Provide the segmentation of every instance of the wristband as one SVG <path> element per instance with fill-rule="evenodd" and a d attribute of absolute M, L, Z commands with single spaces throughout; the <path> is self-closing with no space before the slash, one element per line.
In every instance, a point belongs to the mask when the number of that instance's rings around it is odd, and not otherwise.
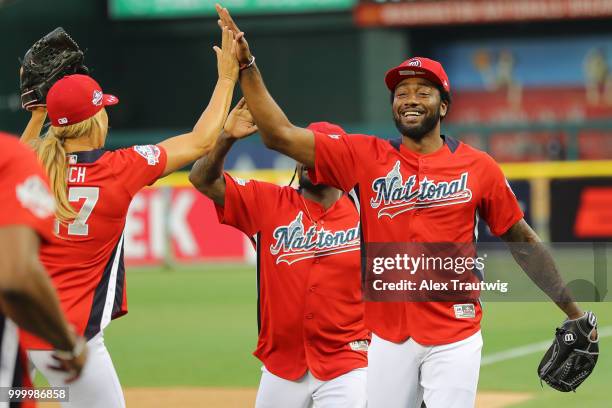
<path fill-rule="evenodd" d="M 239 71 L 242 71 L 249 68 L 253 66 L 255 62 L 255 56 L 251 56 L 251 58 L 248 64 L 241 64 L 239 68 Z"/>

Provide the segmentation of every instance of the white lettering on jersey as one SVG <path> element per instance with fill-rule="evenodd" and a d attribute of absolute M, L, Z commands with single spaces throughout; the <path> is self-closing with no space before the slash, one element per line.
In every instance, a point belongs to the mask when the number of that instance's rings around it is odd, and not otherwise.
<path fill-rule="evenodd" d="M 160 151 L 159 147 L 154 145 L 137 145 L 132 148 L 137 152 L 137 153 L 147 160 L 147 165 L 153 166 L 159 163 Z"/>
<path fill-rule="evenodd" d="M 296 262 L 308 259 L 353 251 L 357 251 L 360 249 L 359 232 L 359 222 L 355 227 L 346 230 L 334 231 L 326 230 L 322 227 L 317 230 L 317 227 L 313 225 L 306 232 L 302 221 L 304 212 L 300 211 L 297 216 L 289 225 L 277 227 L 273 232 L 274 244 L 270 246 L 270 253 L 276 257 L 276 265 L 284 262 L 290 265 Z"/>
<path fill-rule="evenodd" d="M 22 183 L 16 186 L 16 196 L 21 205 L 40 218 L 45 218 L 54 214 L 55 208 L 55 202 L 54 198 L 49 191 L 44 181 L 37 175 L 33 175 L 29 177 Z"/>
<path fill-rule="evenodd" d="M 375 179 L 372 183 L 372 189 L 375 197 L 370 200 L 370 207 L 378 210 L 378 218 L 385 216 L 392 218 L 402 213 L 417 209 L 454 205 L 470 201 L 472 197 L 472 191 L 467 187 L 469 172 L 463 172 L 459 178 L 447 182 L 443 181 L 436 182 L 425 177 L 417 184 L 416 175 L 411 175 L 404 181 L 400 169 L 400 161 L 397 161 L 392 169 L 386 176 Z"/>
<path fill-rule="evenodd" d="M 68 181 L 71 183 L 84 183 L 85 181 L 86 172 L 86 168 L 84 167 L 70 167 L 68 171 Z"/>

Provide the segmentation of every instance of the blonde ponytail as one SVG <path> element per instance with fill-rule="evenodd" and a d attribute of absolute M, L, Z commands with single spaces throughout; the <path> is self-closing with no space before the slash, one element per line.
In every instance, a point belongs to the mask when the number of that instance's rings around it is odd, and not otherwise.
<path fill-rule="evenodd" d="M 95 116 L 73 125 L 62 127 L 58 127 L 50 126 L 46 134 L 38 141 L 33 146 L 49 178 L 51 188 L 56 200 L 56 217 L 63 223 L 73 220 L 77 215 L 77 213 L 69 202 L 67 190 L 67 166 L 66 151 L 64 147 L 65 140 L 70 139 L 76 139 L 85 136 L 91 136 L 99 133 L 102 127 L 99 113 Z"/>

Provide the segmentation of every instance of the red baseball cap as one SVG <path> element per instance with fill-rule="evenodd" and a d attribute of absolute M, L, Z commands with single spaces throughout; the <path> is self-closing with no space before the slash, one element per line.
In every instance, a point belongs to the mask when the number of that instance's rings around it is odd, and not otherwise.
<path fill-rule="evenodd" d="M 406 78 L 415 77 L 420 77 L 428 80 L 442 87 L 445 91 L 450 93 L 450 86 L 448 77 L 441 64 L 437 61 L 421 57 L 414 57 L 405 61 L 400 65 L 388 71 L 385 77 L 385 82 L 389 90 L 394 91 L 397 85 Z"/>
<path fill-rule="evenodd" d="M 319 132 L 327 134 L 346 134 L 346 132 L 338 125 L 328 122 L 312 122 L 307 128 L 310 130 Z"/>
<path fill-rule="evenodd" d="M 103 93 L 99 84 L 92 78 L 86 75 L 76 74 L 66 76 L 58 81 L 50 88 L 46 99 L 48 115 L 51 121 L 52 126 L 62 127 L 78 123 L 94 116 L 105 106 L 114 105 L 119 102 L 117 97 Z"/>

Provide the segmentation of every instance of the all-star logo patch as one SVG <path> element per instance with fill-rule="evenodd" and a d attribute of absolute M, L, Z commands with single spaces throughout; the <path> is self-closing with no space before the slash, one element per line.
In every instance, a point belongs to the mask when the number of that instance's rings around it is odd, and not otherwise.
<path fill-rule="evenodd" d="M 375 179 L 371 186 L 374 196 L 370 201 L 371 209 L 378 209 L 378 218 L 385 216 L 392 218 L 405 212 L 417 209 L 453 205 L 471 201 L 472 193 L 468 186 L 469 172 L 464 172 L 455 180 L 437 182 L 426 177 L 417 182 L 416 175 L 411 175 L 405 181 L 401 173 L 400 161 L 397 161 L 391 170 L 386 176 Z"/>
<path fill-rule="evenodd" d="M 303 223 L 304 212 L 300 211 L 296 217 L 289 225 L 277 227 L 272 234 L 275 241 L 270 247 L 270 253 L 276 257 L 276 265 L 284 262 L 290 265 L 299 261 L 353 251 L 359 251 L 360 247 L 359 234 L 359 223 L 353 228 L 345 230 L 333 231 L 324 229 L 323 227 L 317 228 L 314 224 L 306 230 Z"/>
<path fill-rule="evenodd" d="M 54 198 L 49 191 L 44 181 L 37 175 L 32 175 L 23 182 L 16 186 L 16 196 L 21 205 L 39 218 L 46 218 L 54 214 L 55 208 L 55 202 Z"/>
<path fill-rule="evenodd" d="M 102 92 L 98 90 L 94 90 L 92 98 L 92 104 L 95 106 L 101 106 L 102 104 L 103 94 Z"/>
<path fill-rule="evenodd" d="M 153 166 L 159 163 L 160 151 L 159 147 L 154 145 L 138 145 L 133 147 L 136 152 L 140 155 L 147 160 L 147 165 Z"/>

